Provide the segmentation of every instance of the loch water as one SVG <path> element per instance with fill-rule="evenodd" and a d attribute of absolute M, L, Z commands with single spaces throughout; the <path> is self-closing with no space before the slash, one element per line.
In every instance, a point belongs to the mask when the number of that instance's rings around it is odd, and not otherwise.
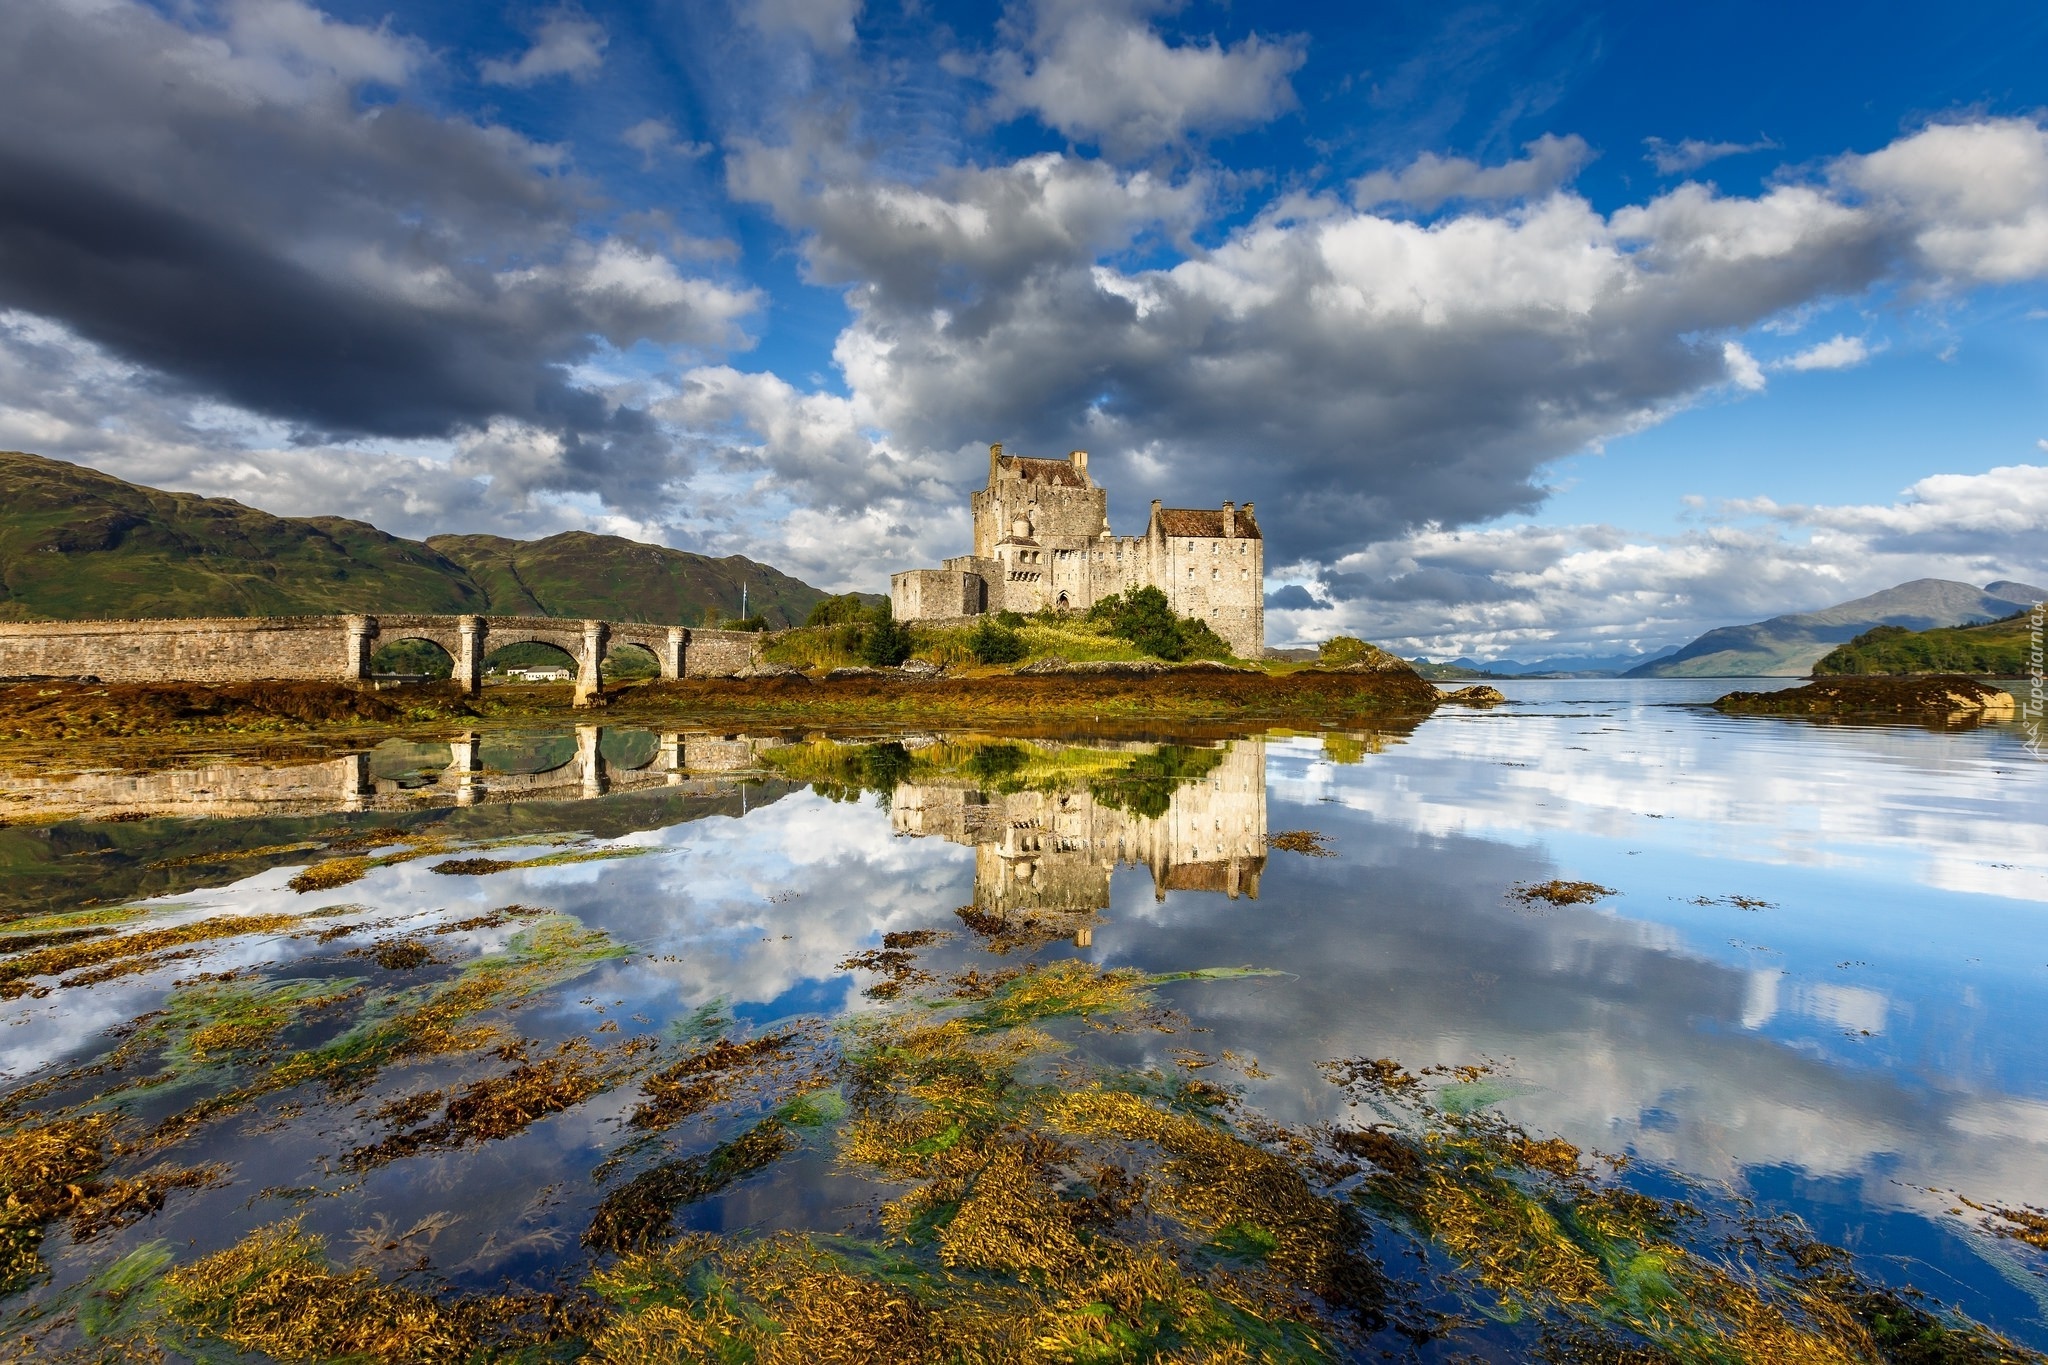
<path fill-rule="evenodd" d="M 573 1289 L 615 1252 L 587 1236 L 605 1199 L 638 1171 L 712 1150 L 789 1100 L 768 1079 L 649 1136 L 646 1073 L 717 1030 L 740 1042 L 886 1015 L 960 975 L 1069 961 L 1144 972 L 1170 1026 L 1069 1030 L 1059 1037 L 1120 1075 L 1199 1076 L 1238 1095 L 1239 1113 L 1298 1132 L 1358 1119 L 1324 1062 L 1386 1058 L 1420 1077 L 1448 1113 L 1487 1112 L 1535 1136 L 1626 1159 L 1604 1177 L 1661 1198 L 1794 1220 L 1876 1283 L 1911 1288 L 2035 1350 L 2048 1350 L 2048 1253 L 2019 1234 L 2048 1201 L 2048 771 L 2011 724 L 1952 729 L 1719 715 L 1716 681 L 1507 681 L 1509 703 L 1371 731 L 1122 734 L 701 734 L 599 726 L 417 738 L 312 760 L 226 755 L 167 769 L 0 775 L 0 962 L 53 968 L 0 982 L 0 1123 L 13 1132 L 57 1116 L 110 1115 L 156 1143 L 101 1181 L 170 1161 L 207 1173 L 99 1226 L 51 1220 L 0 1315 L 24 1342 L 105 1288 L 117 1263 L 168 1273 L 284 1220 L 322 1240 L 331 1261 L 428 1294 Z M 881 1207 L 904 1187 L 856 1180 L 836 1155 L 829 1109 L 777 1161 L 674 1204 L 671 1229 L 760 1238 L 787 1230 L 886 1244 Z M 398 1016 L 471 967 L 529 947 L 537 925 L 587 937 L 452 1029 L 493 1028 L 496 1048 L 397 1048 L 351 1085 L 252 1085 L 250 1077 Z M 1477 1299 L 1436 1338 L 1382 1331 L 1350 1342 L 1361 1358 L 1516 1359 L 1536 1340 L 1536 1318 Z M 576 1090 L 493 1128 L 450 1129 L 448 1099 L 521 1065 L 565 1057 L 628 1058 L 584 1066 Z M 110 961 L 31 956 L 194 924 Z M 209 1050 L 197 1018 L 222 1026 L 229 996 L 262 1017 Z M 1594 884 L 1581 904 L 1516 894 L 1551 881 Z M 1379 1228 L 1374 1253 L 1397 1274 L 1403 1231 Z M 304 874 L 346 857 L 357 875 L 328 886 Z M 239 1089 L 246 1101 L 212 1115 L 200 1101 Z M 89 1349 L 72 1327 L 49 1340 Z"/>

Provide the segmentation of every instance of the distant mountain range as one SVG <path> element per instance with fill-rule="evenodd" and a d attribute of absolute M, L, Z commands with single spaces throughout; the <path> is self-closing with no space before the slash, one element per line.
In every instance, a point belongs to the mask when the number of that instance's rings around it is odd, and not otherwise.
<path fill-rule="evenodd" d="M 1781 615 L 1761 622 L 1712 630 L 1671 654 L 1628 670 L 1627 677 L 1723 677 L 1806 676 L 1829 651 L 1882 624 L 1916 631 L 1959 626 L 2004 618 L 2048 597 L 2048 590 L 2003 579 L 1980 587 L 1948 580 L 1920 579 L 1815 612 Z"/>
<path fill-rule="evenodd" d="M 20 452 L 0 452 L 0 621 L 401 612 L 597 617 L 691 625 L 740 615 L 743 583 L 748 611 L 776 627 L 801 623 L 825 592 L 744 556 L 714 558 L 612 536 L 573 531 L 531 542 L 484 535 L 439 535 L 420 542 L 392 536 L 367 523 L 336 517 L 280 518 L 229 500 L 156 490 L 84 467 Z"/>
<path fill-rule="evenodd" d="M 1654 653 L 1636 652 L 1622 655 L 1555 657 L 1528 662 L 1506 659 L 1479 661 L 1464 656 L 1448 661 L 1447 667 L 1497 676 L 1563 675 L 1588 677 L 1615 676 L 1637 666 L 1666 656 L 1674 652 L 1674 647 Z"/>

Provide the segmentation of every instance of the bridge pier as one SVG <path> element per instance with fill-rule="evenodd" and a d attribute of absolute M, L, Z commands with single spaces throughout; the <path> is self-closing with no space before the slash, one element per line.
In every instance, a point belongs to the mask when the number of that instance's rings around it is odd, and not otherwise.
<path fill-rule="evenodd" d="M 593 725 L 576 726 L 582 794 L 586 799 L 603 795 L 608 785 L 601 751 L 602 727 Z"/>
<path fill-rule="evenodd" d="M 453 679 L 462 695 L 474 696 L 481 690 L 486 633 L 485 623 L 480 616 L 468 615 L 457 618 L 459 646 L 455 652 Z"/>
<path fill-rule="evenodd" d="M 668 627 L 666 642 L 660 658 L 660 676 L 665 680 L 675 680 L 683 677 L 684 665 L 684 654 L 689 631 L 680 627 Z"/>
<path fill-rule="evenodd" d="M 367 682 L 370 672 L 371 641 L 376 631 L 375 619 L 362 615 L 352 615 L 345 618 L 345 642 L 340 674 L 342 680 L 359 684 Z"/>
<path fill-rule="evenodd" d="M 356 812 L 365 809 L 366 798 L 374 792 L 368 769 L 368 753 L 358 751 L 335 760 L 340 779 L 340 809 L 347 812 Z"/>
<path fill-rule="evenodd" d="M 601 664 L 608 635 L 608 628 L 604 622 L 597 620 L 584 620 L 582 648 L 578 657 L 578 671 L 572 704 L 578 707 L 595 705 L 602 694 Z"/>
<path fill-rule="evenodd" d="M 480 754 L 480 735 L 474 731 L 465 731 L 451 738 L 449 744 L 451 755 L 450 770 L 455 778 L 455 800 L 458 808 L 474 805 L 479 796 Z"/>

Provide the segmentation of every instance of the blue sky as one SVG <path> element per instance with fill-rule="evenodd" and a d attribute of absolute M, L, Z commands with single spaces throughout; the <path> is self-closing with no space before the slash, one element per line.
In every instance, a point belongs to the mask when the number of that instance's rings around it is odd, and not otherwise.
<path fill-rule="evenodd" d="M 2048 581 L 2048 12 L 2035 5 L 1326 6 L 1048 0 L 982 5 L 814 0 L 506 6 L 24 0 L 0 74 L 14 94 L 0 118 L 0 443 L 288 513 L 354 514 L 395 532 L 600 530 L 769 561 L 827 587 L 884 588 L 887 573 L 958 551 L 986 442 L 1044 455 L 1088 447 L 1120 530 L 1135 530 L 1148 502 L 1257 501 L 1267 537 L 1274 643 L 1358 632 L 1413 654 L 1599 654 L 1678 643 L 1711 626 L 1820 605 L 1918 576 Z"/>

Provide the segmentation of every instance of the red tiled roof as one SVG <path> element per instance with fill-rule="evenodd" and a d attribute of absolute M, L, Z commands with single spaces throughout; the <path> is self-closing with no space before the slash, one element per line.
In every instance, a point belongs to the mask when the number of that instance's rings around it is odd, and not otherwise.
<path fill-rule="evenodd" d="M 1014 475 L 1023 481 L 1077 488 L 1087 487 L 1083 475 L 1067 460 L 1049 460 L 1010 456 L 1002 456 L 999 464 L 1003 471 Z"/>
<path fill-rule="evenodd" d="M 1158 514 L 1162 534 L 1171 537 L 1198 538 L 1222 538 L 1225 534 L 1223 512 L 1219 509 L 1195 509 L 1161 508 Z M 1234 515 L 1234 535 L 1241 538 L 1262 539 L 1261 534 L 1252 516 L 1241 508 Z"/>

